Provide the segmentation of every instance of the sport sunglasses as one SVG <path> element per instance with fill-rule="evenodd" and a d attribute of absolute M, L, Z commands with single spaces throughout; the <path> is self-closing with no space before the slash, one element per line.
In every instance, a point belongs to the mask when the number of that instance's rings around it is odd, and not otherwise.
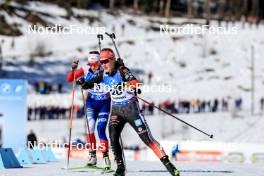
<path fill-rule="evenodd" d="M 110 59 L 100 60 L 101 65 L 102 64 L 106 64 L 109 63 L 111 59 L 109 58 Z"/>
<path fill-rule="evenodd" d="M 94 66 L 94 67 L 99 66 L 99 65 L 98 61 L 97 63 L 88 63 L 87 65 L 91 67 Z"/>

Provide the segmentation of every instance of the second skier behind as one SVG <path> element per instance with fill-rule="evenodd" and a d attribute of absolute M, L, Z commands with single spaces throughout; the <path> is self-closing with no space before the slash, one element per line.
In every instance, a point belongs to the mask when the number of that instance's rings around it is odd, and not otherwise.
<path fill-rule="evenodd" d="M 110 105 L 111 101 L 109 92 L 102 92 L 95 88 L 91 87 L 91 89 L 88 89 L 86 93 L 86 108 L 88 124 L 89 125 L 86 136 L 87 141 L 89 145 L 89 150 L 90 156 L 88 161 L 87 166 L 92 166 L 96 167 L 97 162 L 96 149 L 96 139 L 94 134 L 96 125 L 96 121 L 98 121 L 97 126 L 97 130 L 100 141 L 100 149 L 103 155 L 104 165 L 104 170 L 110 170 L 111 166 L 111 163 L 109 159 L 108 149 L 109 147 L 108 140 L 106 134 L 106 129 L 108 121 L 110 110 Z M 78 62 L 72 62 L 72 71 L 68 73 L 67 78 L 67 82 L 72 82 L 75 73 L 75 78 L 82 77 L 86 81 L 88 81 L 95 77 L 99 72 L 103 70 L 100 63 L 100 56 L 99 52 L 95 51 L 90 51 L 88 58 L 88 68 L 81 68 L 74 72 L 74 71 L 78 66 Z"/>

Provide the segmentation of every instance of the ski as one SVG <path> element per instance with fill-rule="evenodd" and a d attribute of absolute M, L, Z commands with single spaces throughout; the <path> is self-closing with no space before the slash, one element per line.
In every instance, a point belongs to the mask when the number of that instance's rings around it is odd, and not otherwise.
<path fill-rule="evenodd" d="M 103 169 L 103 172 L 102 170 L 101 174 L 105 174 L 114 172 L 115 171 L 109 168 L 107 169 Z"/>
<path fill-rule="evenodd" d="M 99 170 L 97 169 L 102 170 L 105 169 L 103 167 L 95 166 L 88 166 L 84 165 L 86 166 L 81 166 L 68 168 L 68 170 L 72 170 L 85 169 L 96 169 Z"/>

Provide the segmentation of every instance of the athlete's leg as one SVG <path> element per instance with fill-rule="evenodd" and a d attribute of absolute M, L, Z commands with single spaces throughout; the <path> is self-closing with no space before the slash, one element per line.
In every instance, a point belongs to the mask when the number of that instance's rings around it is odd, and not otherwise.
<path fill-rule="evenodd" d="M 114 114 L 112 114 L 110 118 L 109 127 L 109 132 L 112 149 L 115 159 L 118 162 L 122 162 L 123 160 L 123 158 L 122 153 L 123 149 L 120 144 L 120 141 L 119 141 L 121 133 L 124 127 L 126 122 L 125 121 L 123 118 Z"/>
<path fill-rule="evenodd" d="M 137 102 L 134 103 L 129 106 L 129 112 L 125 113 L 127 114 L 127 117 L 126 118 L 129 123 L 134 129 L 137 133 L 141 139 L 146 145 L 152 149 L 155 154 L 159 159 L 165 156 L 166 154 L 164 150 L 160 144 L 159 143 L 159 142 L 154 139 L 148 126 L 142 113 L 141 113 Z"/>
<path fill-rule="evenodd" d="M 116 108 L 114 107 L 112 107 L 112 111 L 109 124 L 109 132 L 112 149 L 115 159 L 117 166 L 117 168 L 114 174 L 115 175 L 125 175 L 125 167 L 123 155 L 123 149 L 120 144 L 120 141 L 119 141 L 121 133 L 124 127 L 126 122 L 118 113 L 114 113 Z"/>
<path fill-rule="evenodd" d="M 164 150 L 160 144 L 154 139 L 151 133 L 144 117 L 140 112 L 140 110 L 137 102 L 131 104 L 129 110 L 128 115 L 126 118 L 126 119 L 129 123 L 135 130 L 138 134 L 141 139 L 145 144 L 151 148 L 156 155 L 161 161 L 170 173 L 174 176 L 179 176 L 179 172 L 175 167 L 170 161 Z"/>
<path fill-rule="evenodd" d="M 97 113 L 93 105 L 93 100 L 89 99 L 86 102 L 86 109 L 88 124 L 87 130 L 86 139 L 88 143 L 89 150 L 90 156 L 88 159 L 87 165 L 90 166 L 95 166 L 97 164 L 96 149 L 96 139 L 94 134 L 96 121 Z"/>
<path fill-rule="evenodd" d="M 102 152 L 103 153 L 107 153 L 109 149 L 109 147 L 108 140 L 106 134 L 106 129 L 108 121 L 110 110 L 110 105 L 111 101 L 109 100 L 103 100 L 97 105 L 99 105 L 98 110 L 98 121 L 97 128 L 98 134 L 100 141 L 100 148 Z"/>
<path fill-rule="evenodd" d="M 96 114 L 95 110 L 93 106 L 92 100 L 88 101 L 86 101 L 86 109 L 88 124 L 89 126 L 87 128 L 86 139 L 88 143 L 89 149 L 90 152 L 95 150 L 96 148 L 96 139 L 94 134 L 95 130 L 96 120 Z"/>

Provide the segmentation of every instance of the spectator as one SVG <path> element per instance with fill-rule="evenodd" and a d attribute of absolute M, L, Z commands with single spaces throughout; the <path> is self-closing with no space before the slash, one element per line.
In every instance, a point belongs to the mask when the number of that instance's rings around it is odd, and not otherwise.
<path fill-rule="evenodd" d="M 197 108 L 197 99 L 192 99 L 191 102 L 191 106 L 193 114 L 194 113 L 198 111 Z"/>
<path fill-rule="evenodd" d="M 13 36 L 11 43 L 11 49 L 14 49 L 15 47 L 15 40 Z"/>
<path fill-rule="evenodd" d="M 235 26 L 236 22 L 235 16 L 232 16 L 231 19 L 232 27 Z"/>
<path fill-rule="evenodd" d="M 206 102 L 208 109 L 209 110 L 207 111 L 212 112 L 211 103 L 211 101 L 207 101 L 207 104 Z"/>
<path fill-rule="evenodd" d="M 32 108 L 29 107 L 28 110 L 28 121 L 32 120 L 31 119 L 32 113 Z"/>
<path fill-rule="evenodd" d="M 217 112 L 218 110 L 218 106 L 219 102 L 218 99 L 215 99 L 213 103 L 212 110 L 212 112 Z"/>
<path fill-rule="evenodd" d="M 241 110 L 242 108 L 242 98 L 241 97 L 235 100 L 235 107 L 237 110 Z"/>
<path fill-rule="evenodd" d="M 114 24 L 112 27 L 112 33 L 115 33 L 116 32 L 116 28 Z"/>
<path fill-rule="evenodd" d="M 58 93 L 62 93 L 62 87 L 63 87 L 62 83 L 59 83 L 58 86 Z"/>
<path fill-rule="evenodd" d="M 142 106 L 141 110 L 144 115 L 146 115 L 146 111 L 145 113 L 146 110 L 146 106 L 147 108 L 146 103 L 143 103 Z"/>
<path fill-rule="evenodd" d="M 27 137 L 27 144 L 28 148 L 32 149 L 37 146 L 37 138 L 35 134 L 32 129 L 31 129 Z"/>
<path fill-rule="evenodd" d="M 122 31 L 122 36 L 124 36 L 125 32 L 125 24 L 123 23 L 121 27 Z"/>
<path fill-rule="evenodd" d="M 204 99 L 201 103 L 200 108 L 200 112 L 206 112 L 206 101 Z"/>
<path fill-rule="evenodd" d="M 148 84 L 151 84 L 153 76 L 152 72 L 149 72 L 148 77 Z"/>
<path fill-rule="evenodd" d="M 149 115 L 153 115 L 154 113 L 154 102 L 152 102 L 148 107 Z"/>
<path fill-rule="evenodd" d="M 229 16 L 225 16 L 224 18 L 225 22 L 225 28 L 228 29 L 229 27 L 230 17 Z"/>
<path fill-rule="evenodd" d="M 259 23 L 260 25 L 261 19 L 258 17 L 256 17 L 255 20 L 256 27 L 258 30 L 259 27 Z"/>
<path fill-rule="evenodd" d="M 197 102 L 197 112 L 200 113 L 201 111 L 201 102 L 198 98 L 196 104 Z"/>
<path fill-rule="evenodd" d="M 247 19 L 248 24 L 249 23 L 250 27 L 251 29 L 254 21 L 254 20 L 252 16 L 249 16 Z"/>
<path fill-rule="evenodd" d="M 177 159 L 177 153 L 180 152 L 178 143 L 177 145 L 174 145 L 172 151 L 171 152 L 171 156 L 172 160 L 176 161 Z"/>
<path fill-rule="evenodd" d="M 246 28 L 245 27 L 246 17 L 243 15 L 242 15 L 240 20 L 242 24 L 242 29 Z"/>
<path fill-rule="evenodd" d="M 217 19 L 218 23 L 218 27 L 221 27 L 222 25 L 223 18 L 221 17 L 220 17 Z"/>
<path fill-rule="evenodd" d="M 261 109 L 262 113 L 264 110 L 264 97 L 262 97 L 260 101 Z"/>
<path fill-rule="evenodd" d="M 223 98 L 222 101 L 222 111 L 228 111 L 228 101 Z"/>

